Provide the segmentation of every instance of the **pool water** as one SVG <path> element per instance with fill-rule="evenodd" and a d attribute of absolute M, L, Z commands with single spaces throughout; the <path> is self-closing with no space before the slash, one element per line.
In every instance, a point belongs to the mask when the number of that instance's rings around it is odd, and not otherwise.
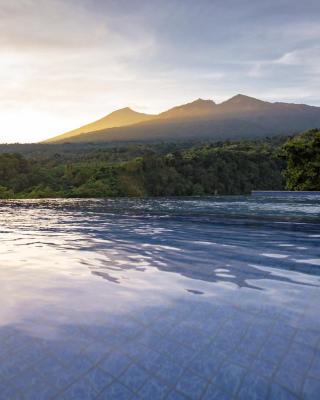
<path fill-rule="evenodd" d="M 239 197 L 152 199 L 56 200 L 0 201 L 0 399 L 109 399 L 177 399 L 230 399 L 245 400 L 320 399 L 320 196 Z"/>

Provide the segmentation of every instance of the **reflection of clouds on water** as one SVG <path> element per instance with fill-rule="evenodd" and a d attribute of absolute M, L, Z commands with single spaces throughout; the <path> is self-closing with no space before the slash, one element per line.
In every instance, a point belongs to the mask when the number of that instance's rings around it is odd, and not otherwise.
<path fill-rule="evenodd" d="M 267 257 L 279 259 L 287 258 L 289 256 L 285 254 L 273 253 L 261 253 L 262 256 Z"/>
<path fill-rule="evenodd" d="M 99 271 L 99 275 L 103 276 L 102 270 L 109 272 L 104 276 L 107 280 L 111 274 L 113 281 L 116 275 L 112 274 L 115 265 L 120 265 L 122 271 L 145 271 L 151 268 L 156 268 L 165 272 L 176 273 L 193 280 L 200 280 L 208 282 L 229 282 L 241 287 L 257 287 L 258 279 L 291 280 L 290 275 L 280 276 L 256 269 L 252 264 L 256 264 L 257 260 L 262 260 L 260 253 L 265 259 L 269 259 L 266 265 L 271 267 L 308 273 L 315 273 L 317 272 L 298 265 L 294 258 L 298 249 L 294 246 L 285 246 L 286 253 L 275 252 L 279 247 L 275 239 L 277 235 L 283 239 L 287 234 L 287 241 L 293 240 L 297 242 L 295 231 L 288 231 L 283 224 L 280 229 L 278 225 L 273 227 L 269 224 L 265 228 L 263 222 L 260 227 L 245 223 L 239 224 L 225 223 L 219 220 L 214 223 L 201 221 L 197 224 L 194 220 L 181 222 L 176 220 L 163 221 L 159 219 L 154 219 L 153 223 L 158 233 L 151 236 L 143 234 L 142 227 L 138 236 L 132 233 L 130 226 L 144 225 L 144 217 L 131 219 L 126 217 L 123 229 L 121 229 L 121 219 L 117 219 L 117 227 L 111 229 L 108 235 L 111 249 L 117 249 L 120 260 L 116 257 L 111 257 L 108 249 L 104 248 L 104 254 L 108 255 L 109 259 L 99 258 L 99 262 L 92 265 L 91 270 Z M 90 234 L 90 244 L 87 248 L 101 255 L 99 245 L 102 232 L 98 231 Z M 165 234 L 160 233 L 162 223 L 169 227 Z M 257 229 L 265 231 L 261 239 L 256 236 Z M 264 240 L 268 232 L 274 240 L 270 241 Z M 95 245 L 95 236 L 98 236 L 98 246 Z M 118 240 L 111 240 L 114 235 Z M 116 281 L 121 284 L 121 278 Z"/>
<path fill-rule="evenodd" d="M 150 216 L 141 215 L 117 214 L 113 212 L 127 204 L 128 200 L 119 200 L 120 205 L 114 201 L 79 201 L 44 203 L 42 209 L 35 209 L 26 203 L 24 211 L 34 218 L 34 212 L 39 213 L 39 231 L 30 230 L 25 237 L 10 238 L 19 242 L 21 246 L 50 246 L 63 252 L 78 251 L 84 255 L 78 258 L 82 264 L 87 266 L 94 275 L 102 277 L 114 283 L 122 283 L 128 271 L 145 272 L 155 268 L 161 271 L 179 274 L 189 279 L 210 282 L 229 282 L 240 287 L 256 287 L 259 279 L 290 280 L 290 276 L 282 277 L 257 270 L 252 264 L 268 259 L 267 265 L 271 267 L 314 274 L 319 274 L 312 266 L 317 264 L 299 260 L 297 252 L 305 248 L 310 252 L 315 251 L 314 244 L 317 234 L 308 232 L 304 233 L 304 224 L 294 224 L 290 221 L 271 221 L 258 218 L 251 220 L 233 218 L 214 218 L 201 214 L 197 217 L 189 210 L 202 210 L 205 206 L 210 212 L 210 207 L 228 210 L 231 206 L 244 212 L 248 204 L 252 207 L 270 207 L 270 199 L 265 203 L 260 199 L 244 201 L 234 200 L 165 200 L 163 206 L 160 200 L 154 200 L 156 213 Z M 152 211 L 153 200 L 133 200 L 133 205 L 130 209 L 136 209 Z M 173 215 L 164 217 L 159 213 L 160 207 L 170 209 Z M 19 226 L 22 220 L 19 215 L 9 223 L 14 227 L 15 223 Z M 175 214 L 185 206 L 187 213 L 182 217 Z M 43 211 L 48 205 L 50 213 L 43 218 Z M 296 206 L 292 203 L 283 208 L 290 210 Z M 24 226 L 28 227 L 28 218 L 24 218 Z M 287 252 L 278 252 L 282 247 Z M 15 207 L 19 210 L 19 204 L 15 202 Z M 297 214 L 301 211 L 298 203 Z M 79 214 L 79 204 L 83 208 Z M 307 227 L 314 229 L 314 224 Z M 227 271 L 222 270 L 228 265 Z"/>
<path fill-rule="evenodd" d="M 316 265 L 320 266 L 320 258 L 318 259 L 306 259 L 294 260 L 299 263 L 303 263 L 307 264 Z"/>

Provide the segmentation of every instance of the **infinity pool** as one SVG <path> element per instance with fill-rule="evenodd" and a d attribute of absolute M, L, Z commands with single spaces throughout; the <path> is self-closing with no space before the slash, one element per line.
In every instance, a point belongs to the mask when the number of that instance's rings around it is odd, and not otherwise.
<path fill-rule="evenodd" d="M 18 400 L 57 399 L 134 399 L 269 400 L 320 399 L 320 197 L 281 197 L 227 197 L 176 199 L 152 199 L 0 201 L 0 399 Z"/>

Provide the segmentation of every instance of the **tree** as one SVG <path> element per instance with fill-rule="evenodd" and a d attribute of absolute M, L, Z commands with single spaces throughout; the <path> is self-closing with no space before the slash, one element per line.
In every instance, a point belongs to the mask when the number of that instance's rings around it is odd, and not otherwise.
<path fill-rule="evenodd" d="M 284 175 L 286 179 L 286 188 L 289 190 L 295 190 L 299 191 L 304 190 L 308 190 L 313 191 L 320 190 L 320 130 L 316 129 L 313 129 L 290 139 L 284 144 L 280 152 L 280 156 L 286 160 L 287 166 L 284 171 Z"/>
<path fill-rule="evenodd" d="M 0 199 L 6 199 L 13 198 L 14 196 L 14 192 L 10 189 L 6 188 L 8 187 L 0 186 Z"/>

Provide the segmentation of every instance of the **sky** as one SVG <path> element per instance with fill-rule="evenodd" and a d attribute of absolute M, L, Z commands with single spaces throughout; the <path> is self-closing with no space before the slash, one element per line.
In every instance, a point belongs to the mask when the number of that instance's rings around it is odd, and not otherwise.
<path fill-rule="evenodd" d="M 240 93 L 266 100 L 302 103 L 320 106 L 320 0 L 76 0 L 0 0 L 0 142 L 36 142 L 78 127 L 101 117 L 119 108 L 130 107 L 140 112 L 155 113 L 199 98 L 210 99 L 219 102 Z"/>

